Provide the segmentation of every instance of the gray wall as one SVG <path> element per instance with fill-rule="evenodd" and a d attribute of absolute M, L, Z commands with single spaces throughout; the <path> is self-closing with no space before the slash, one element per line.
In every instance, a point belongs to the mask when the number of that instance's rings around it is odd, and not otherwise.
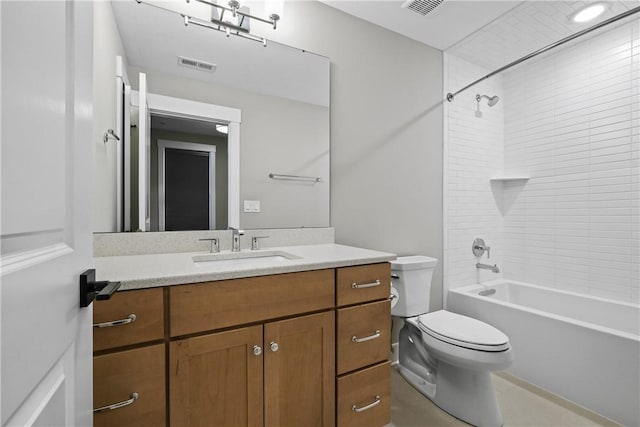
<path fill-rule="evenodd" d="M 336 230 L 336 241 L 340 243 L 393 252 L 399 255 L 422 254 L 442 259 L 443 248 L 442 237 L 442 99 L 443 95 L 442 52 L 348 15 L 315 1 L 307 2 L 286 2 L 285 14 L 276 31 L 270 30 L 264 34 L 274 40 L 326 56 L 331 59 L 331 224 Z M 442 271 L 440 263 L 434 275 L 431 299 L 432 308 L 440 308 L 442 303 Z M 151 90 L 155 91 L 154 80 L 150 80 Z"/>
<path fill-rule="evenodd" d="M 284 16 L 277 31 L 268 32 L 269 38 L 327 56 L 331 59 L 331 223 L 335 228 L 337 243 L 393 252 L 399 255 L 421 254 L 438 258 L 441 262 L 434 275 L 431 302 L 432 309 L 442 306 L 442 267 L 443 239 L 442 198 L 443 120 L 442 103 L 443 93 L 442 52 L 343 13 L 318 2 L 286 2 Z"/>
<path fill-rule="evenodd" d="M 93 107 L 94 133 L 93 139 L 95 158 L 95 189 L 93 223 L 93 230 L 99 232 L 112 232 L 116 230 L 116 147 L 115 142 L 112 138 L 105 144 L 102 139 L 104 133 L 109 129 L 116 129 L 116 95 L 115 64 L 117 55 L 124 56 L 124 50 L 113 15 L 110 2 L 94 2 L 93 6 L 94 16 L 94 103 Z"/>

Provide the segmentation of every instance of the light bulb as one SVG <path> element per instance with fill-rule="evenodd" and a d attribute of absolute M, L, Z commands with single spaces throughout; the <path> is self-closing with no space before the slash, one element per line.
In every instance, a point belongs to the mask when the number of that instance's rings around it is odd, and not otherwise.
<path fill-rule="evenodd" d="M 605 10 L 605 5 L 601 3 L 594 3 L 580 10 L 572 16 L 572 21 L 576 23 L 582 23 L 590 21 L 601 15 Z"/>

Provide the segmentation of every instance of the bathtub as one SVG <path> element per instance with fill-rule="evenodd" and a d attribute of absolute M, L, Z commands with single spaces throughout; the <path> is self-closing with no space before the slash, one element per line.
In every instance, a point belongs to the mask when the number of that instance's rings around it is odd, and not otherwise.
<path fill-rule="evenodd" d="M 508 280 L 502 280 L 483 284 L 450 289 L 447 294 L 447 309 L 481 320 L 496 327 L 509 336 L 515 359 L 508 372 L 626 426 L 640 426 L 640 305 L 625 303 Z"/>

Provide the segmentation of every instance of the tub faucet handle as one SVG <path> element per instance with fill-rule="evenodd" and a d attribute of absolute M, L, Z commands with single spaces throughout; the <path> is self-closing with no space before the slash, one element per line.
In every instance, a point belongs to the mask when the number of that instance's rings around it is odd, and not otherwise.
<path fill-rule="evenodd" d="M 475 257 L 480 257 L 484 254 L 485 250 L 487 253 L 487 257 L 490 258 L 490 247 L 486 245 L 485 241 L 481 238 L 475 238 L 472 245 L 472 251 Z"/>

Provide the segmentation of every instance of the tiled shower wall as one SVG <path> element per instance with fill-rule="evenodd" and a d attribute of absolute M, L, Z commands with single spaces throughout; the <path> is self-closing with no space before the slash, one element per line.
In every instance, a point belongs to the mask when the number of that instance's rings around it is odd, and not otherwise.
<path fill-rule="evenodd" d="M 495 273 L 476 271 L 470 244 L 475 236 L 483 237 L 492 248 L 490 263 L 497 263 L 507 278 L 636 303 L 640 301 L 640 174 L 640 24 L 636 20 L 523 64 L 497 77 L 485 81 L 459 95 L 447 106 L 445 147 L 445 283 L 448 288 L 499 278 Z M 447 87 L 455 90 L 490 72 L 447 54 Z M 493 108 L 481 104 L 482 118 L 475 117 L 475 93 L 501 96 L 500 102 Z M 489 184 L 489 177 L 502 175 L 528 175 L 530 180 Z"/>
<path fill-rule="evenodd" d="M 639 302 L 640 275 L 638 270 L 640 262 L 640 158 L 640 22 L 637 20 L 524 64 L 504 75 L 505 124 L 504 131 L 504 161 L 506 172 L 523 173 L 532 177 L 527 183 L 515 183 L 505 186 L 502 203 L 504 254 L 504 277 L 629 302 Z"/>
<path fill-rule="evenodd" d="M 476 117 L 477 105 L 475 94 L 502 95 L 502 78 L 498 77 L 483 82 L 456 96 L 452 103 L 446 103 L 445 134 L 445 200 L 444 273 L 445 289 L 498 278 L 502 275 L 475 268 L 476 259 L 471 250 L 473 239 L 480 236 L 491 248 L 491 258 L 483 257 L 481 262 L 495 264 L 502 268 L 503 246 L 502 241 L 503 219 L 499 209 L 502 204 L 502 186 L 491 185 L 489 179 L 503 172 L 503 100 L 493 107 L 488 107 L 486 98 L 482 100 L 479 107 L 482 117 Z M 445 54 L 446 68 L 446 88 L 456 90 L 484 75 L 490 71 L 469 63 L 455 56 Z"/>

